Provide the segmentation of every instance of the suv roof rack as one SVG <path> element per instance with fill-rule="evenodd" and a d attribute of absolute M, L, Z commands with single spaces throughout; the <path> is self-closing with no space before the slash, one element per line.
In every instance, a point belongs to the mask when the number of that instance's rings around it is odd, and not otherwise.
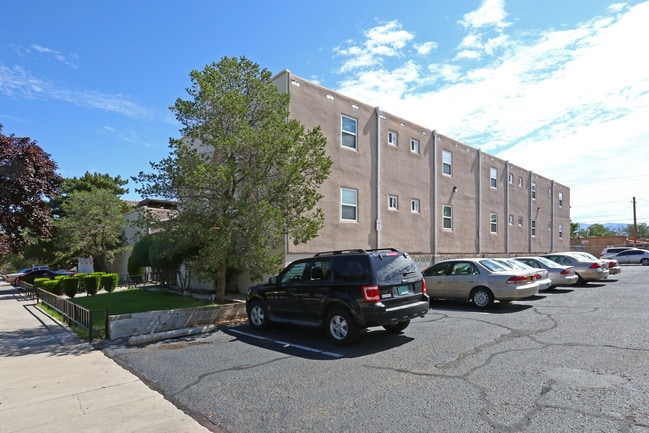
<path fill-rule="evenodd" d="M 368 250 L 360 249 L 338 250 L 320 252 L 315 254 L 314 257 L 328 255 L 356 254 L 359 254 L 386 251 L 394 252 L 398 252 L 398 250 L 394 248 L 381 248 L 377 249 L 366 249 Z"/>

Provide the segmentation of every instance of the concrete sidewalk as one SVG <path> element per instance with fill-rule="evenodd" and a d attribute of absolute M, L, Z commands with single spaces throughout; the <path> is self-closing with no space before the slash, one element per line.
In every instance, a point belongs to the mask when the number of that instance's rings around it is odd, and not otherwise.
<path fill-rule="evenodd" d="M 81 340 L 69 330 L 39 310 L 33 301 L 22 297 L 20 291 L 2 280 L 0 284 L 0 433 L 31 432 L 64 433 L 77 432 L 149 432 L 153 433 L 212 432 L 146 385 L 136 376 L 123 368 L 87 342 Z"/>

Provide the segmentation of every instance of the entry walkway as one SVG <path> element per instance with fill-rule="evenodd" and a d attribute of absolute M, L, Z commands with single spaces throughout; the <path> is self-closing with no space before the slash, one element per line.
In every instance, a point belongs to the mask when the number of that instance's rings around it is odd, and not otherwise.
<path fill-rule="evenodd" d="M 19 290 L 0 279 L 0 433 L 42 433 L 99 432 L 203 433 L 214 431 L 206 428 L 142 382 L 138 377 L 123 368 L 38 309 L 34 300 L 24 299 Z"/>

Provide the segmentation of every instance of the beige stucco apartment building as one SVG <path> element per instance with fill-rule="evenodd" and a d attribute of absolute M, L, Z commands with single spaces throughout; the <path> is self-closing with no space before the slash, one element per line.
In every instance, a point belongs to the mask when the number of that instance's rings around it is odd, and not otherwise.
<path fill-rule="evenodd" d="M 286 246 L 286 262 L 320 251 L 358 248 L 369 249 L 392 247 L 407 251 L 424 263 L 442 258 L 461 255 L 475 256 L 531 254 L 570 249 L 570 188 L 534 172 L 480 151 L 435 131 L 310 82 L 284 70 L 272 79 L 281 91 L 290 93 L 290 116 L 298 120 L 309 129 L 319 125 L 327 139 L 327 151 L 334 161 L 329 179 L 322 185 L 323 200 L 318 204 L 325 211 L 325 225 L 318 237 L 305 244 L 295 245 L 289 241 Z"/>

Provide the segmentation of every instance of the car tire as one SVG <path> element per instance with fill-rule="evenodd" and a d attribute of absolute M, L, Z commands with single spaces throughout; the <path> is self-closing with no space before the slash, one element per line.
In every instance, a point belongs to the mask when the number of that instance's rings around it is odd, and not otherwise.
<path fill-rule="evenodd" d="M 352 343 L 357 340 L 360 333 L 359 329 L 348 310 L 341 307 L 336 307 L 330 311 L 327 315 L 325 324 L 327 336 L 329 340 L 338 345 L 347 345 Z"/>
<path fill-rule="evenodd" d="M 268 310 L 266 304 L 258 299 L 254 299 L 251 303 L 248 309 L 248 317 L 250 325 L 253 329 L 266 329 L 270 326 L 270 322 L 268 316 Z"/>
<path fill-rule="evenodd" d="M 474 289 L 471 295 L 471 301 L 476 307 L 480 308 L 484 308 L 488 307 L 492 305 L 494 301 L 494 297 L 490 290 L 484 287 L 479 287 Z"/>
<path fill-rule="evenodd" d="M 580 274 L 576 274 L 578 277 L 577 283 L 575 284 L 579 285 L 583 285 L 586 284 L 586 281 L 582 278 Z"/>
<path fill-rule="evenodd" d="M 647 258 L 643 258 L 640 263 L 641 263 L 641 265 L 645 266 L 649 266 L 649 259 Z"/>
<path fill-rule="evenodd" d="M 395 334 L 399 333 L 408 327 L 410 323 L 410 320 L 406 320 L 396 323 L 383 325 L 383 327 L 388 333 Z"/>

